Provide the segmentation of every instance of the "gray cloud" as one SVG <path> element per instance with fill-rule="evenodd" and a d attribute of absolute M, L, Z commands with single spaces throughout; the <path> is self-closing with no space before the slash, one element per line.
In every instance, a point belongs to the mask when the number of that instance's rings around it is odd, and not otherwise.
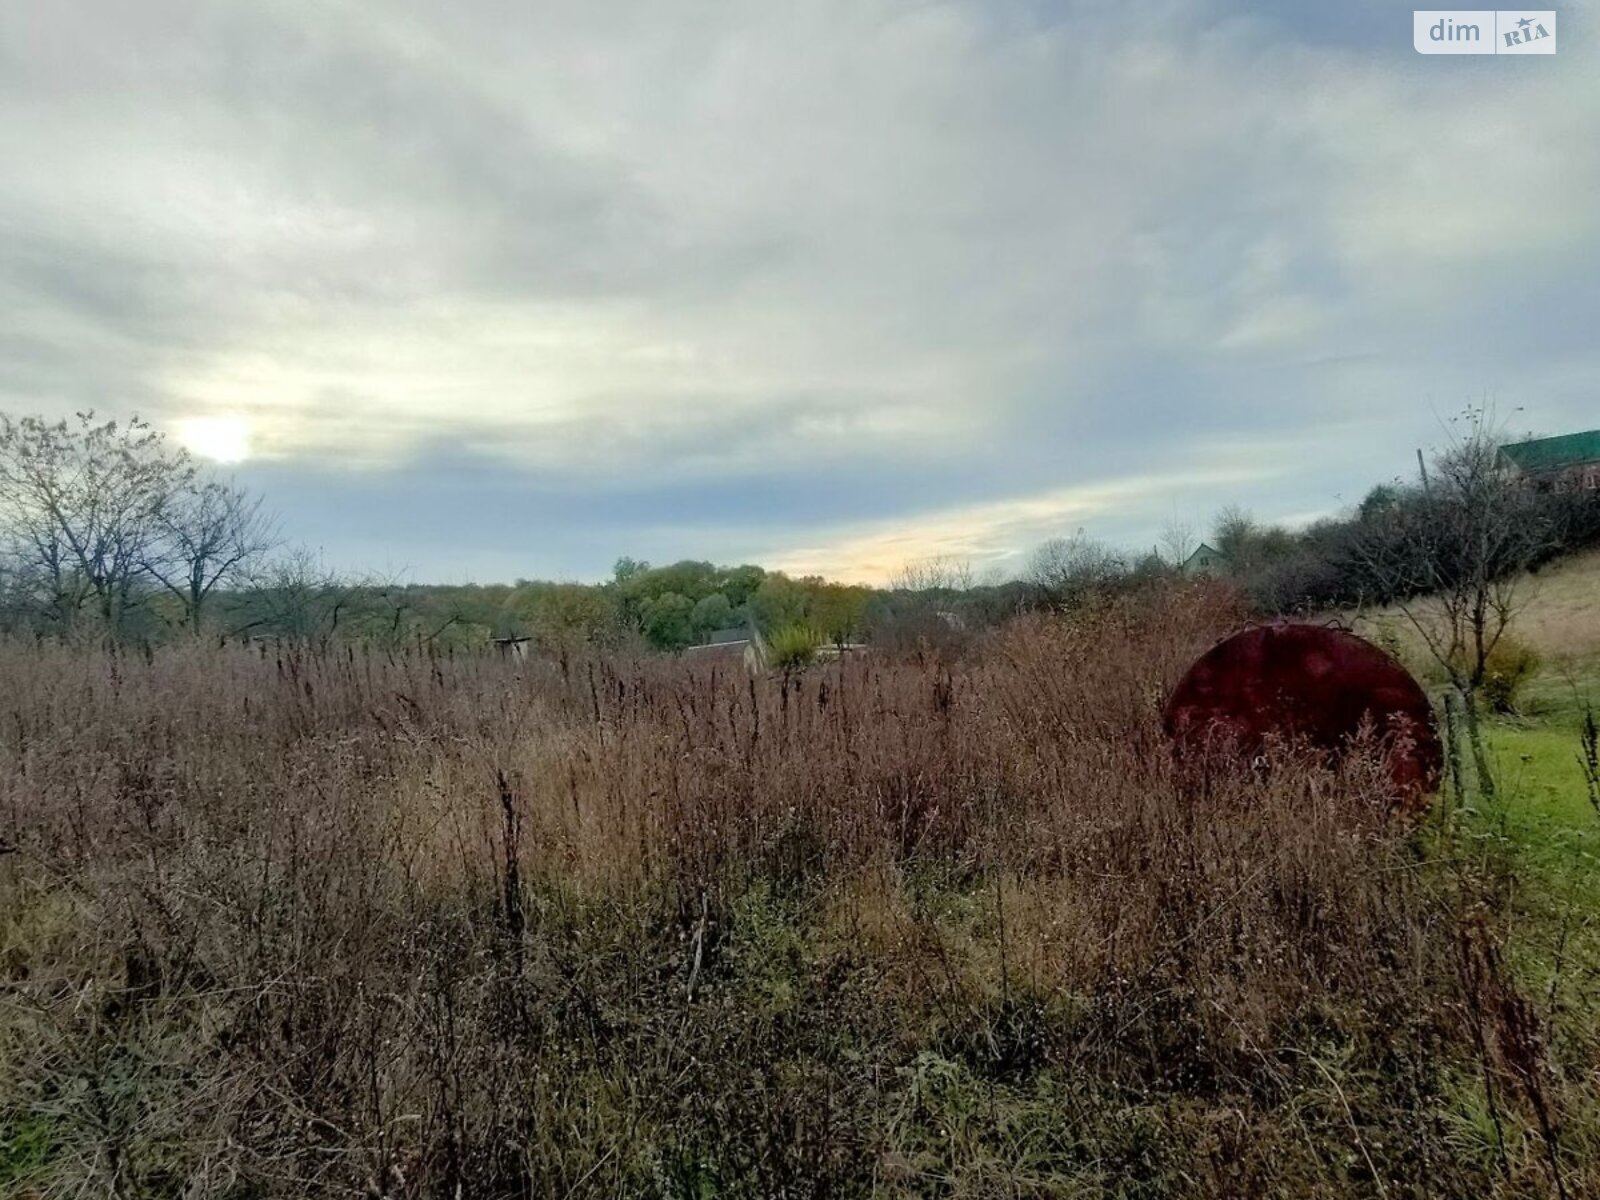
<path fill-rule="evenodd" d="M 1600 83 L 1576 17 L 1553 60 L 1423 60 L 1377 4 L 1317 24 L 1286 3 L 1252 10 L 1180 0 L 1124 6 L 898 2 L 769 6 L 640 2 L 352 6 L 107 2 L 0 12 L 0 155 L 25 167 L 0 178 L 0 402 L 14 409 L 140 409 L 162 421 L 229 413 L 251 424 L 259 478 L 305 538 L 355 559 L 387 545 L 422 573 L 502 562 L 504 540 L 470 521 L 452 546 L 418 540 L 418 510 L 462 513 L 477 480 L 489 506 L 560 513 L 519 546 L 520 573 L 597 573 L 618 552 L 821 556 L 830 545 L 967 545 L 999 553 L 1076 520 L 1141 541 L 1174 503 L 1140 481 L 1167 476 L 1196 513 L 1235 497 L 1283 515 L 1325 509 L 1395 469 L 1465 397 L 1490 390 L 1536 425 L 1592 424 L 1594 277 L 1600 261 Z"/>

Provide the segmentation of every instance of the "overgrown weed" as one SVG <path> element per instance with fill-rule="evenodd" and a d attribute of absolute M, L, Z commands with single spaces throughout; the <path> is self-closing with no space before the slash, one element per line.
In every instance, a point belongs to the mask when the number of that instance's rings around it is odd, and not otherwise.
<path fill-rule="evenodd" d="M 1575 1038 L 1546 1039 L 1540 997 L 1524 995 L 1500 951 L 1495 892 L 1445 832 L 1389 821 L 1383 772 L 1358 758 L 1337 773 L 1289 754 L 1262 773 L 1215 763 L 1201 779 L 1178 775 L 1159 732 L 1158 700 L 1191 657 L 1241 618 L 1228 595 L 1186 586 L 1136 595 L 1071 619 L 1021 621 L 960 655 L 861 656 L 767 679 L 691 662 L 629 657 L 513 663 L 469 656 L 174 647 L 147 656 L 33 644 L 0 646 L 0 835 L 18 851 L 0 858 L 0 1178 L 22 1194 L 285 1196 L 1337 1195 L 1546 1194 L 1555 1164 L 1570 1195 L 1595 1187 L 1594 1168 L 1565 1140 L 1595 1122 Z"/>

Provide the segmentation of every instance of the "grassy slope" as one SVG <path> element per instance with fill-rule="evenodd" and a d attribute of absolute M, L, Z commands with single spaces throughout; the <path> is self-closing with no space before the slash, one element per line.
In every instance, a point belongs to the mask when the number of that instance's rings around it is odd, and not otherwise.
<path fill-rule="evenodd" d="M 1567 559 L 1540 572 L 1529 580 L 1528 605 L 1518 618 L 1518 633 L 1552 658 L 1593 665 L 1600 660 L 1600 552 L 1590 552 Z"/>
<path fill-rule="evenodd" d="M 1538 650 L 1546 663 L 1543 678 L 1534 691 L 1535 698 L 1551 702 L 1564 692 L 1569 700 L 1574 685 L 1600 699 L 1596 681 L 1600 674 L 1600 550 L 1567 558 L 1527 577 L 1518 594 L 1519 607 L 1511 632 Z M 1398 644 L 1402 656 L 1424 678 L 1439 677 L 1421 641 L 1399 610 L 1391 606 L 1336 614 L 1363 635 Z"/>

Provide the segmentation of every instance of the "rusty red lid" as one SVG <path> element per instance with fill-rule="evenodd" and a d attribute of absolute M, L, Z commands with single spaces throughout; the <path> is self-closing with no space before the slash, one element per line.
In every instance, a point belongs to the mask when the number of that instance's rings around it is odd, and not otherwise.
<path fill-rule="evenodd" d="M 1442 752 L 1429 700 L 1420 685 L 1398 661 L 1378 647 L 1342 628 L 1302 623 L 1281 623 L 1248 628 L 1221 641 L 1193 664 L 1171 693 L 1162 714 L 1165 731 L 1182 748 L 1191 749 L 1220 738 L 1232 741 L 1242 753 L 1257 754 L 1269 736 L 1301 741 L 1340 754 L 1368 721 L 1388 745 L 1391 776 L 1400 789 L 1411 796 L 1436 789 L 1442 768 Z"/>

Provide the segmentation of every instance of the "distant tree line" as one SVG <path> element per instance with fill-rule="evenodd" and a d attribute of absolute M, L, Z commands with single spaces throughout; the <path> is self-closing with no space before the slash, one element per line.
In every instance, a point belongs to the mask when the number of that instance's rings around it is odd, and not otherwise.
<path fill-rule="evenodd" d="M 1500 458 L 1501 432 L 1488 412 L 1469 408 L 1462 418 L 1464 431 L 1435 453 L 1417 481 L 1396 480 L 1374 486 L 1352 510 L 1294 529 L 1258 521 L 1248 510 L 1232 504 L 1216 513 L 1208 541 L 1224 557 L 1223 573 L 1241 586 L 1255 611 L 1272 616 L 1306 615 L 1340 609 L 1390 605 L 1412 597 L 1449 591 L 1465 579 L 1504 580 L 1537 568 L 1556 557 L 1600 544 L 1600 496 L 1591 491 L 1541 489 L 1504 471 Z M 1032 555 L 1024 580 L 1031 592 L 1025 602 L 1048 609 L 1070 607 L 1178 571 L 1198 543 L 1192 529 L 1175 520 L 1162 535 L 1162 548 L 1134 557 L 1080 533 L 1046 542 Z"/>
<path fill-rule="evenodd" d="M 1480 572 L 1490 579 L 1509 578 L 1571 552 L 1600 544 L 1600 500 L 1593 493 L 1540 491 L 1504 477 L 1492 461 L 1493 447 L 1476 443 L 1436 457 L 1428 482 L 1396 482 L 1375 486 L 1351 513 L 1318 521 L 1299 532 L 1257 523 L 1244 511 L 1229 509 L 1217 523 L 1213 545 L 1227 557 L 1227 572 L 1242 584 L 1255 608 L 1267 614 L 1288 615 L 1392 603 L 1450 586 L 1465 575 Z"/>
<path fill-rule="evenodd" d="M 49 635 L 151 640 L 201 633 L 227 639 L 358 641 L 380 645 L 483 646 L 495 638 L 527 638 L 554 654 L 591 648 L 681 651 L 728 629 L 821 644 L 869 641 L 886 648 L 956 650 L 973 634 L 1029 610 L 1069 611 L 1176 574 L 1196 542 L 1193 530 L 1174 520 L 1159 548 L 1135 557 L 1079 533 L 1049 540 L 1035 551 L 1020 578 L 978 581 L 962 560 L 938 559 L 911 565 L 886 587 L 872 588 L 763 569 L 688 560 L 660 566 L 624 557 L 602 584 L 525 580 L 503 585 L 425 586 L 335 571 L 310 550 L 286 545 L 257 497 L 197 463 L 141 420 L 100 422 L 86 412 L 66 421 L 0 416 L 0 628 Z M 1600 502 L 1591 494 L 1544 493 L 1513 484 L 1498 470 L 1497 442 L 1479 413 L 1469 436 L 1436 455 L 1426 480 L 1378 485 L 1352 511 L 1297 531 L 1259 522 L 1237 506 L 1220 511 L 1210 537 L 1234 579 L 1263 614 L 1309 613 L 1449 592 L 1462 582 L 1507 580 L 1567 550 L 1600 543 Z M 1483 587 L 1467 603 L 1484 603 Z"/>
<path fill-rule="evenodd" d="M 692 560 L 659 567 L 624 557 L 610 580 L 598 585 L 522 580 L 513 585 L 428 586 L 338 572 L 308 549 L 286 545 L 258 497 L 200 464 L 144 421 L 99 421 L 91 412 L 65 420 L 0 415 L 0 628 L 42 635 L 148 641 L 199 632 L 235 639 L 356 640 L 381 644 L 484 645 L 495 637 L 528 637 L 553 650 L 626 645 L 676 652 L 720 631 L 801 629 L 818 642 L 849 642 L 863 636 L 873 590 L 812 577 L 796 578 L 749 564 L 729 568 Z"/>
<path fill-rule="evenodd" d="M 797 578 L 749 564 L 729 567 L 702 561 L 684 561 L 658 567 L 626 556 L 616 563 L 611 580 L 599 585 L 519 581 L 506 598 L 495 628 L 504 636 L 529 636 L 554 650 L 586 644 L 612 645 L 632 639 L 657 650 L 674 651 L 704 642 L 719 631 L 758 632 L 769 637 L 784 629 L 801 628 L 810 631 L 817 642 L 849 642 L 863 636 L 874 591 L 866 587 L 831 582 L 816 576 Z"/>

